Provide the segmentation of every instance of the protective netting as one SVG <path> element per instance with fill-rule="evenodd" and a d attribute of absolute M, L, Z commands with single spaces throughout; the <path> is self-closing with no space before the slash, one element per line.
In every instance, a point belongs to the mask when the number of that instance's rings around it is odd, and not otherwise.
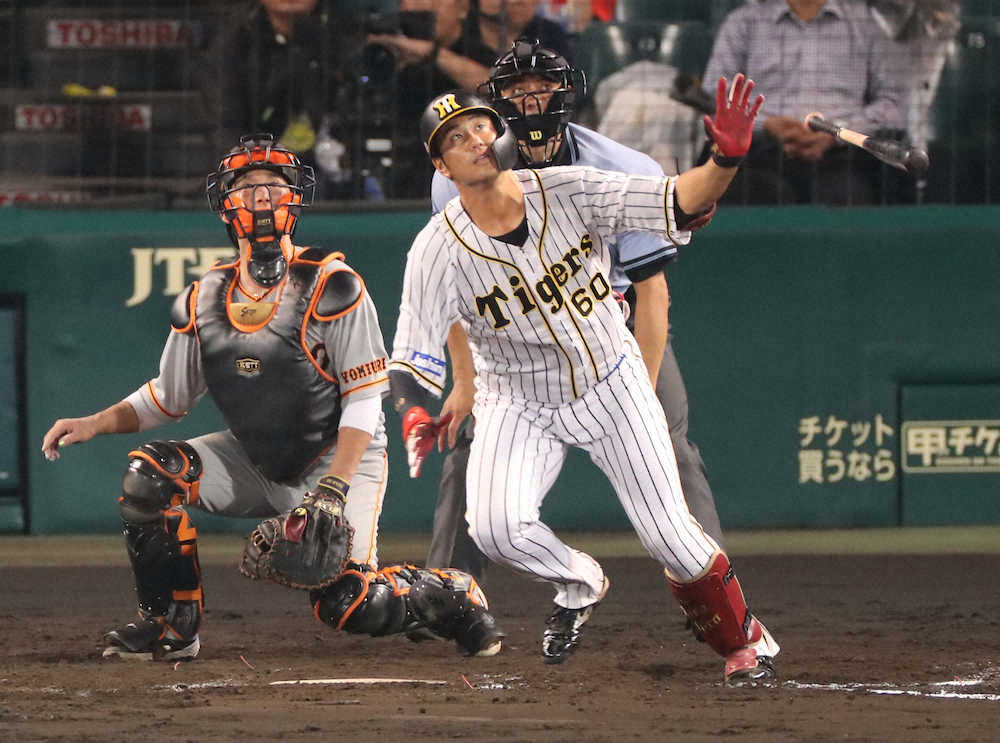
<path fill-rule="evenodd" d="M 548 37 L 588 78 L 587 93 L 577 97 L 575 120 L 650 155 L 669 171 L 684 170 L 705 156 L 700 108 L 712 103 L 702 79 L 748 69 L 767 98 L 757 141 L 772 148 L 751 165 L 765 173 L 761 181 L 741 175 L 728 196 L 737 203 L 996 203 L 1000 198 L 997 133 L 1000 113 L 1000 1 L 990 0 L 829 0 L 815 19 L 803 20 L 782 0 L 316 0 L 0 0 L 0 99 L 4 105 L 0 174 L 0 204 L 28 201 L 132 203 L 153 207 L 188 206 L 201 199 L 205 176 L 241 134 L 268 130 L 318 170 L 318 201 L 427 199 L 431 170 L 417 133 L 418 114 L 430 96 L 460 84 L 470 89 L 487 68 L 495 46 L 507 44 L 534 11 L 529 29 Z M 809 110 L 820 110 L 828 119 L 930 153 L 931 169 L 920 179 L 847 146 L 822 147 L 784 133 Z"/>

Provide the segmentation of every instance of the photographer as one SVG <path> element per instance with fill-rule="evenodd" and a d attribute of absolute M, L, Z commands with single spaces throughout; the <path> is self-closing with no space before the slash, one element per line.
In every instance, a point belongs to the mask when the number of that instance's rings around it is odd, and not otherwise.
<path fill-rule="evenodd" d="M 543 16 L 541 12 L 540 0 L 478 0 L 476 10 L 469 19 L 470 34 L 476 36 L 494 52 L 494 57 L 500 56 L 510 48 L 513 41 L 519 37 L 537 39 L 547 48 L 554 50 L 572 63 L 573 59 L 572 41 L 566 29 L 558 23 Z"/>
<path fill-rule="evenodd" d="M 496 56 L 494 51 L 478 40 L 463 34 L 463 24 L 469 12 L 469 0 L 401 0 L 402 13 L 432 12 L 434 16 L 433 39 L 411 38 L 403 33 L 391 34 L 369 34 L 366 40 L 393 48 L 397 57 L 401 82 L 422 82 L 421 78 L 429 79 L 432 89 L 427 91 L 427 96 L 414 96 L 421 101 L 418 114 L 427 99 L 438 92 L 453 88 L 461 88 L 473 91 L 486 79 L 489 66 Z"/>
<path fill-rule="evenodd" d="M 203 70 L 202 87 L 206 113 L 214 135 L 215 151 L 222 151 L 241 134 L 247 132 L 269 132 L 307 164 L 314 165 L 315 147 L 325 114 L 330 110 L 344 82 L 342 75 L 346 60 L 356 57 L 359 52 L 360 27 L 357 19 L 339 8 L 339 3 L 326 0 L 257 0 L 233 7 L 233 18 L 221 18 L 221 33 Z M 322 182 L 318 197 L 323 197 Z"/>
<path fill-rule="evenodd" d="M 394 138 L 394 153 L 391 183 L 387 184 L 388 195 L 399 198 L 420 198 L 428 196 L 427 186 L 431 170 L 413 122 L 419 118 L 428 99 L 440 92 L 457 88 L 473 91 L 488 77 L 488 69 L 497 54 L 477 38 L 463 33 L 463 24 L 469 12 L 469 0 L 402 0 L 397 20 L 397 33 L 369 33 L 366 38 L 369 46 L 378 46 L 390 49 L 395 59 L 396 115 L 394 119 L 398 124 Z M 433 12 L 432 32 L 428 33 L 421 29 L 421 17 Z"/>

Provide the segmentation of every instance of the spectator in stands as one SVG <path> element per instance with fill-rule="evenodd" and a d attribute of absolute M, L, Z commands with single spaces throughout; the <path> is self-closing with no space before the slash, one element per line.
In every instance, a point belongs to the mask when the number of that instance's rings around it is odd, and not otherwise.
<path fill-rule="evenodd" d="M 706 92 L 712 87 L 709 81 L 741 72 L 754 79 L 765 100 L 752 147 L 740 172 L 727 194 L 726 200 L 738 203 L 791 203 L 868 204 L 876 202 L 880 163 L 857 149 L 838 145 L 831 135 L 810 131 L 802 122 L 807 113 L 819 110 L 827 119 L 867 133 L 902 129 L 901 104 L 904 86 L 892 75 L 891 55 L 899 51 L 876 26 L 864 0 L 765 0 L 735 9 L 721 24 L 703 79 Z"/>
<path fill-rule="evenodd" d="M 572 44 L 569 34 L 560 24 L 544 17 L 539 12 L 539 0 L 478 0 L 478 6 L 475 12 L 471 14 L 468 22 L 475 34 L 490 48 L 494 51 L 494 56 L 498 57 L 509 49 L 513 41 L 519 37 L 538 39 L 542 45 L 557 52 L 572 63 Z"/>
<path fill-rule="evenodd" d="M 560 25 L 571 34 L 576 34 L 582 31 L 595 17 L 595 9 L 592 0 L 541 0 L 536 9 L 536 14 L 553 21 Z"/>
<path fill-rule="evenodd" d="M 590 118 L 598 132 L 619 143 L 648 155 L 659 164 L 666 174 L 677 174 L 691 168 L 700 150 L 703 133 L 700 115 L 690 106 L 676 100 L 672 95 L 680 71 L 674 64 L 672 53 L 662 54 L 661 49 L 680 49 L 683 39 L 673 36 L 678 27 L 661 24 L 652 24 L 622 35 L 627 46 L 630 63 L 601 79 L 591 100 Z M 698 32 L 706 42 L 709 38 L 707 30 Z M 666 35 L 672 35 L 673 42 L 664 43 Z M 704 58 L 699 56 L 697 67 L 704 63 Z"/>
<path fill-rule="evenodd" d="M 936 95 L 942 73 L 948 54 L 948 46 L 959 30 L 961 9 L 959 0 L 869 0 L 871 12 L 877 24 L 888 37 L 897 42 L 904 53 L 893 55 L 897 77 L 911 80 L 906 87 L 904 119 L 911 144 L 924 148 L 928 147 L 929 133 L 928 113 Z"/>
<path fill-rule="evenodd" d="M 474 35 L 463 32 L 463 25 L 469 14 L 469 0 L 401 0 L 400 10 L 404 12 L 427 11 L 434 13 L 434 38 L 430 40 L 411 38 L 403 34 L 371 34 L 367 36 L 368 43 L 381 43 L 393 48 L 398 58 L 401 94 L 410 92 L 403 90 L 404 85 L 415 84 L 420 88 L 419 96 L 415 90 L 413 96 L 419 100 L 418 117 L 428 99 L 445 90 L 459 88 L 473 91 L 487 78 L 489 66 L 496 57 L 495 53 Z"/>
<path fill-rule="evenodd" d="M 334 108 L 335 97 L 342 84 L 346 62 L 360 54 L 361 36 L 357 19 L 328 0 L 257 0 L 249 5 L 240 5 L 232 22 L 225 23 L 204 72 L 202 87 L 215 136 L 215 151 L 222 151 L 242 134 L 248 132 L 271 132 L 283 145 L 294 152 L 307 164 L 314 165 L 314 148 L 324 125 L 324 114 Z"/>
<path fill-rule="evenodd" d="M 434 12 L 433 39 L 414 38 L 403 34 L 368 34 L 368 44 L 380 44 L 392 49 L 396 58 L 396 105 L 393 164 L 385 176 L 392 181 L 386 184 L 387 191 L 393 197 L 418 198 L 429 196 L 428 185 L 433 170 L 419 137 L 416 124 L 427 102 L 438 93 L 459 88 L 474 91 L 488 76 L 488 70 L 497 55 L 463 25 L 469 14 L 469 0 L 401 0 L 400 9 L 403 13 Z"/>

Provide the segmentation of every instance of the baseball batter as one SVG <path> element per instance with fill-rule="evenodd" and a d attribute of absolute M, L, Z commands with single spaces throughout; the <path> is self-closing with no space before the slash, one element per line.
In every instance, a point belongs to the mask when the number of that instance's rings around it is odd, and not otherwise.
<path fill-rule="evenodd" d="M 158 375 L 123 400 L 92 416 L 57 420 L 43 438 L 42 450 L 49 460 L 58 459 L 60 448 L 101 434 L 143 431 L 184 416 L 207 391 L 222 412 L 228 429 L 183 441 L 153 440 L 130 452 L 120 505 L 126 544 L 135 577 L 140 618 L 107 633 L 105 655 L 160 660 L 191 660 L 199 654 L 203 596 L 196 533 L 184 507 L 235 517 L 268 517 L 306 509 L 298 505 L 333 500 L 353 527 L 346 570 L 335 582 L 309 594 L 315 615 L 338 629 L 380 635 L 423 628 L 455 641 L 466 654 L 491 654 L 499 651 L 501 634 L 485 607 L 485 599 L 468 575 L 399 566 L 378 571 L 376 537 L 387 477 L 382 397 L 387 393 L 386 356 L 375 306 L 359 275 L 335 251 L 294 246 L 292 239 L 300 208 L 312 202 L 313 171 L 267 135 L 244 137 L 208 178 L 208 201 L 225 223 L 238 254 L 230 261 L 217 264 L 176 299 Z M 255 560 L 268 551 L 254 538 Z M 246 574 L 261 578 L 256 562 Z M 453 608 L 442 612 L 441 601 Z"/>
<path fill-rule="evenodd" d="M 421 121 L 421 134 L 436 169 L 455 183 L 460 193 L 417 235 L 409 254 L 389 375 L 397 408 L 403 413 L 403 434 L 413 459 L 426 450 L 417 444 L 439 433 L 420 404 L 427 394 L 440 395 L 444 378 L 443 348 L 451 325 L 460 321 L 468 334 L 476 370 L 475 433 L 467 472 L 469 529 L 478 547 L 490 558 L 555 585 L 555 606 L 542 637 L 542 656 L 547 663 L 562 663 L 578 644 L 581 629 L 610 586 L 601 566 L 591 556 L 567 546 L 540 520 L 539 508 L 572 445 L 585 449 L 610 480 L 643 545 L 665 569 L 671 589 L 708 644 L 725 658 L 727 683 L 765 683 L 774 678 L 773 657 L 778 648 L 762 625 L 749 613 L 727 557 L 690 514 L 682 494 L 668 428 L 635 341 L 614 298 L 610 278 L 612 236 L 628 230 L 652 231 L 675 244 L 687 244 L 690 234 L 677 229 L 678 218 L 708 210 L 727 187 L 749 145 L 754 117 L 763 98 L 749 104 L 753 83 L 738 75 L 727 99 L 725 80 L 719 79 L 716 116 L 705 123 L 717 149 L 713 161 L 675 177 L 643 177 L 573 166 L 513 171 L 518 143 L 502 117 L 481 98 L 464 92 L 445 93 L 430 102 Z"/>
<path fill-rule="evenodd" d="M 520 39 L 491 67 L 489 81 L 484 85 L 495 108 L 505 117 L 518 139 L 519 157 L 515 168 L 575 164 L 644 175 L 664 175 L 660 166 L 651 158 L 584 127 L 569 122 L 577 99 L 585 93 L 585 80 L 561 55 L 530 40 Z M 706 532 L 722 545 L 722 530 L 701 453 L 688 436 L 688 401 L 684 382 L 667 333 L 668 289 L 662 267 L 676 255 L 676 247 L 651 233 L 631 230 L 608 241 L 613 263 L 609 279 L 613 289 L 629 299 L 629 327 L 635 335 L 668 423 L 683 492 L 690 510 Z M 456 378 L 463 369 L 472 370 L 472 365 L 460 363 L 468 353 L 461 325 L 454 326 L 449 336 L 448 349 L 452 363 L 454 400 L 443 409 L 455 411 L 449 425 L 450 448 L 444 462 L 427 563 L 429 567 L 453 566 L 472 573 L 481 583 L 488 563 L 467 535 L 465 477 L 471 441 L 471 424 L 462 425 L 466 412 L 471 410 L 473 381 Z M 432 205 L 437 213 L 458 193 L 454 182 L 435 171 L 432 183 Z M 687 230 L 696 229 L 709 221 L 711 212 L 681 226 Z"/>

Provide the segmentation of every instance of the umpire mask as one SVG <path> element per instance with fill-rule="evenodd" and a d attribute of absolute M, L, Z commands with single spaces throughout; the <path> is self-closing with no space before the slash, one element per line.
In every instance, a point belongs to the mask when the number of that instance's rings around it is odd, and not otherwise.
<path fill-rule="evenodd" d="M 479 87 L 480 94 L 488 97 L 496 111 L 507 121 L 519 142 L 520 155 L 529 167 L 545 167 L 554 161 L 561 145 L 561 137 L 575 109 L 576 100 L 586 95 L 586 81 L 582 72 L 571 67 L 565 58 L 556 52 L 541 45 L 538 40 L 521 37 L 514 41 L 510 50 L 495 61 L 489 72 L 489 79 Z M 545 91 L 528 92 L 520 89 L 519 83 L 530 77 L 539 78 L 548 82 Z"/>

